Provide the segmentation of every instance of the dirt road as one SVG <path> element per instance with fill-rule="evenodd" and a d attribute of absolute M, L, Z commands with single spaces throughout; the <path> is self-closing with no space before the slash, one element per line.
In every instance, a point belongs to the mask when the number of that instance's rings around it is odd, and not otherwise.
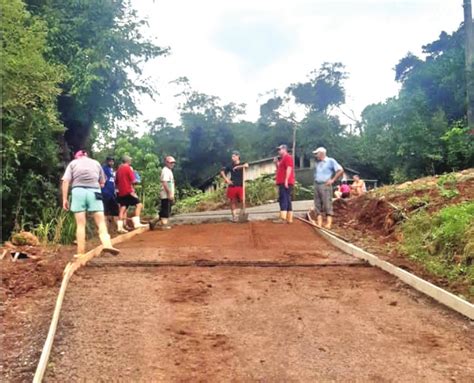
<path fill-rule="evenodd" d="M 66 298 L 46 378 L 50 382 L 94 381 L 193 382 L 245 382 L 384 381 L 417 382 L 474 381 L 473 352 L 474 348 L 473 327 L 467 320 L 432 302 L 381 271 L 367 266 L 333 248 L 300 222 L 290 226 L 259 222 L 240 225 L 226 223 L 176 227 L 168 232 L 150 232 L 120 246 L 122 253 L 119 257 L 102 257 L 73 277 Z"/>

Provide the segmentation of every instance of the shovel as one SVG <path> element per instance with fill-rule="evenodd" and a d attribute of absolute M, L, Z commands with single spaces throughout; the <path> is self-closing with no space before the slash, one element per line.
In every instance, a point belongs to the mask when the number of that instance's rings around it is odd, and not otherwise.
<path fill-rule="evenodd" d="M 246 213 L 246 190 L 245 186 L 246 176 L 246 171 L 245 167 L 243 168 L 242 169 L 242 187 L 243 191 L 242 206 L 239 213 L 238 220 L 239 223 L 243 223 L 248 222 L 248 213 Z"/>

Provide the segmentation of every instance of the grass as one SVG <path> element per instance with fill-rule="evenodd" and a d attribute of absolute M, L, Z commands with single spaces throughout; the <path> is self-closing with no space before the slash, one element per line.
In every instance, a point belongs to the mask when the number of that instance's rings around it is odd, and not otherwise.
<path fill-rule="evenodd" d="M 423 264 L 427 270 L 437 276 L 445 278 L 451 281 L 464 281 L 470 285 L 470 294 L 474 296 L 474 202 L 464 202 L 464 203 L 448 206 L 431 215 L 423 210 L 413 215 L 402 226 L 403 240 L 399 247 L 406 256 Z"/>
<path fill-rule="evenodd" d="M 40 223 L 35 226 L 32 230 L 32 233 L 37 236 L 40 242 L 44 245 L 72 244 L 75 239 L 76 225 L 73 213 L 64 211 L 62 208 L 50 208 L 44 208 L 41 213 Z M 94 224 L 89 218 L 88 220 L 86 229 L 86 233 L 89 238 L 95 236 L 95 231 Z"/>

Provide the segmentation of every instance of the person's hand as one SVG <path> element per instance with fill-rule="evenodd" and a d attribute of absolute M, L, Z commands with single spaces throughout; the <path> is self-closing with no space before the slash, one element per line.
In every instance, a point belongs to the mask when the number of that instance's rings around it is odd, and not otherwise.
<path fill-rule="evenodd" d="M 326 181 L 325 185 L 327 186 L 331 186 L 334 182 L 331 178 L 330 180 Z"/>
<path fill-rule="evenodd" d="M 277 164 L 279 160 L 278 161 L 278 157 L 274 157 L 273 161 L 276 165 Z"/>
<path fill-rule="evenodd" d="M 226 179 L 225 182 L 226 184 L 231 185 L 234 183 L 229 179 Z"/>
<path fill-rule="evenodd" d="M 289 187 L 288 181 L 285 181 L 284 186 L 287 190 Z"/>
<path fill-rule="evenodd" d="M 67 211 L 69 210 L 69 202 L 66 198 L 63 202 L 63 208 L 66 212 Z"/>
<path fill-rule="evenodd" d="M 172 202 L 174 201 L 175 197 L 174 195 L 170 195 L 168 199 Z"/>

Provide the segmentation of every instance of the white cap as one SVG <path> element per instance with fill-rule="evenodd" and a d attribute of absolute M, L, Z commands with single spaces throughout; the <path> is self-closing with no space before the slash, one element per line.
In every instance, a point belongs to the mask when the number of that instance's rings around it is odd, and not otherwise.
<path fill-rule="evenodd" d="M 167 156 L 165 159 L 166 162 L 171 163 L 175 163 L 176 161 L 174 157 L 172 156 Z"/>
<path fill-rule="evenodd" d="M 325 154 L 327 153 L 327 150 L 323 147 L 319 147 L 312 152 L 314 154 L 321 152 Z"/>

